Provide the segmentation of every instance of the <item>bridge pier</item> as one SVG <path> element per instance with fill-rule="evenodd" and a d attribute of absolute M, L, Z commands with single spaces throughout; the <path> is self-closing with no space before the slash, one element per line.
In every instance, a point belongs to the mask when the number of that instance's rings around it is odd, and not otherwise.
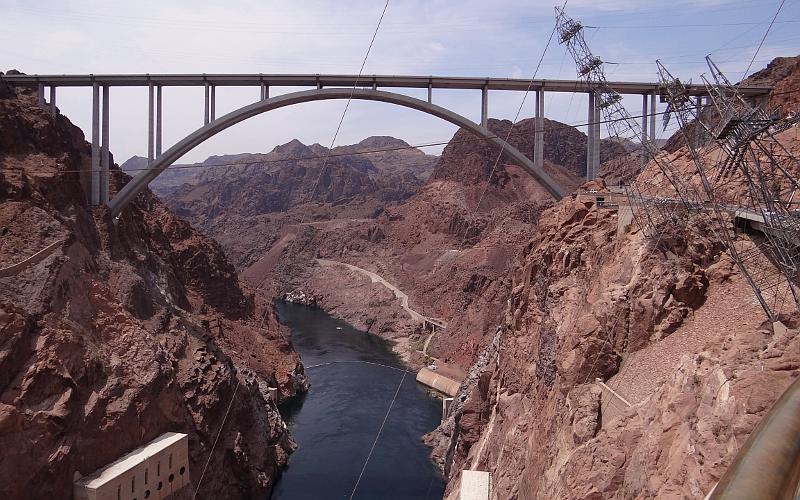
<path fill-rule="evenodd" d="M 428 86 L 427 90 L 428 90 L 427 96 L 428 98 L 428 103 L 432 103 L 432 88 L 433 88 L 431 83 L 429 83 Z"/>
<path fill-rule="evenodd" d="M 587 155 L 587 180 L 592 180 L 596 178 L 599 171 L 600 163 L 600 112 L 597 101 L 597 97 L 594 92 L 589 92 L 588 120 Z"/>
<path fill-rule="evenodd" d="M 57 113 L 56 102 L 56 87 L 51 85 L 50 88 L 50 112 L 51 116 L 55 117 Z"/>
<path fill-rule="evenodd" d="M 162 150 L 162 86 L 158 85 L 156 88 L 156 112 L 155 145 L 155 157 L 157 158 L 161 156 Z"/>
<path fill-rule="evenodd" d="M 154 158 L 154 90 L 154 85 L 151 81 L 148 86 L 148 166 L 152 165 Z"/>
<path fill-rule="evenodd" d="M 640 154 L 641 160 L 641 169 L 643 171 L 649 160 L 647 150 L 645 146 L 648 139 L 648 94 L 643 94 L 641 125 L 642 132 L 641 139 L 641 150 Z"/>
<path fill-rule="evenodd" d="M 482 88 L 481 105 L 481 124 L 483 127 L 487 127 L 488 121 L 488 85 L 484 85 Z"/>
<path fill-rule="evenodd" d="M 216 100 L 215 93 L 216 86 L 211 84 L 210 89 L 210 119 L 212 122 L 215 118 L 215 104 Z"/>
<path fill-rule="evenodd" d="M 703 100 L 702 96 L 695 96 L 695 117 L 696 115 L 694 130 L 694 138 L 695 144 L 699 145 L 702 136 L 701 131 L 701 126 L 699 122 L 702 109 L 703 105 L 702 100 Z"/>
<path fill-rule="evenodd" d="M 269 98 L 269 86 L 266 84 L 262 82 L 260 88 L 261 86 L 261 99 L 259 100 L 265 100 Z"/>
<path fill-rule="evenodd" d="M 210 98 L 210 87 L 208 83 L 205 83 L 205 94 L 204 107 L 205 105 L 204 112 L 204 125 L 208 125 L 210 120 L 210 112 L 209 108 Z"/>
<path fill-rule="evenodd" d="M 95 81 L 92 85 L 92 132 L 91 165 L 87 183 L 86 177 L 82 177 L 82 183 L 87 192 L 89 203 L 94 206 L 107 203 L 109 199 L 109 178 L 110 154 L 109 139 L 110 135 L 109 120 L 109 107 L 110 93 L 108 85 L 102 85 L 102 101 L 100 96 L 101 90 L 100 84 Z"/>
<path fill-rule="evenodd" d="M 99 191 L 99 204 L 107 204 L 109 200 L 109 181 L 110 153 L 109 140 L 110 136 L 109 121 L 109 104 L 110 98 L 108 85 L 102 86 L 102 138 L 100 162 Z"/>
<path fill-rule="evenodd" d="M 656 138 L 656 111 L 657 107 L 656 102 L 656 93 L 654 90 L 650 95 L 650 124 L 649 129 L 650 139 L 651 143 L 655 144 Z"/>
<path fill-rule="evenodd" d="M 44 107 L 45 105 L 45 86 L 43 83 L 39 83 L 38 86 L 37 102 L 39 106 Z"/>
<path fill-rule="evenodd" d="M 543 157 L 544 112 L 544 90 L 537 90 L 535 94 L 535 116 L 534 129 L 534 165 L 543 170 Z"/>
<path fill-rule="evenodd" d="M 95 206 L 100 204 L 100 91 L 98 82 L 93 82 L 92 128 L 91 168 L 90 175 L 90 203 Z"/>

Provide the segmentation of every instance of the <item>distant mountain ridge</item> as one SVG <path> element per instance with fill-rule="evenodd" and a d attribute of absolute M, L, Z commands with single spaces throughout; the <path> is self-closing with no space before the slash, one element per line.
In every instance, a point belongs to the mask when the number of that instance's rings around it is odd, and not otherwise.
<path fill-rule="evenodd" d="M 319 144 L 306 145 L 295 139 L 284 144 L 276 146 L 270 153 L 242 153 L 210 156 L 202 162 L 191 164 L 174 164 L 154 180 L 150 185 L 151 190 L 160 197 L 171 195 L 185 184 L 194 186 L 206 181 L 219 179 L 221 174 L 229 178 L 232 173 L 228 166 L 235 167 L 237 172 L 244 173 L 250 165 L 259 170 L 268 169 L 294 161 L 303 162 L 316 162 L 324 159 L 330 150 Z M 365 174 L 374 179 L 383 176 L 404 176 L 408 173 L 420 183 L 428 178 L 432 172 L 438 157 L 434 155 L 428 155 L 404 141 L 390 136 L 371 136 L 356 144 L 333 147 L 329 161 L 342 159 L 342 155 L 354 154 L 346 160 L 348 167 Z M 147 158 L 135 155 L 121 164 L 120 168 L 131 175 L 135 175 L 147 168 L 148 162 Z M 363 151 L 376 151 L 367 153 Z"/>

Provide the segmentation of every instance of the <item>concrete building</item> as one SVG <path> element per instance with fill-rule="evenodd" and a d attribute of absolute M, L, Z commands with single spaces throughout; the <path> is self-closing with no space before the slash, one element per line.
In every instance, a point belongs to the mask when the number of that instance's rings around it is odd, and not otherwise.
<path fill-rule="evenodd" d="M 462 470 L 460 490 L 460 500 L 489 500 L 491 493 L 491 476 L 489 472 L 472 470 Z"/>
<path fill-rule="evenodd" d="M 74 481 L 74 499 L 79 500 L 157 500 L 171 498 L 177 498 L 178 494 L 184 494 L 183 487 L 189 484 L 188 439 L 186 434 L 168 432 L 91 474 Z"/>

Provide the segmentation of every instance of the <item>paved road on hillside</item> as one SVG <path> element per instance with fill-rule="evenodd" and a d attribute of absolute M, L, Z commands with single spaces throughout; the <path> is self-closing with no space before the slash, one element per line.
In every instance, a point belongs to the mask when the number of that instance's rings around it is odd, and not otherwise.
<path fill-rule="evenodd" d="M 346 267 L 369 277 L 373 283 L 378 282 L 393 292 L 395 296 L 401 300 L 401 305 L 409 314 L 414 320 L 422 322 L 427 321 L 426 317 L 409 307 L 408 302 L 408 295 L 376 273 L 364 269 L 353 265 L 326 259 L 316 259 L 316 262 L 324 266 L 332 266 L 336 265 Z"/>

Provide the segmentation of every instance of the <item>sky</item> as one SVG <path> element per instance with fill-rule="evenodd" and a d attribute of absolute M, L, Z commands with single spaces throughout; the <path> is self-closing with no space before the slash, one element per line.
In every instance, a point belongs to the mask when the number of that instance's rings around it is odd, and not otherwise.
<path fill-rule="evenodd" d="M 0 70 L 17 69 L 28 74 L 179 73 L 358 73 L 386 0 L 290 1 L 240 0 L 215 1 L 139 0 L 135 2 L 110 0 L 0 0 L 3 27 L 0 31 Z M 564 79 L 576 79 L 575 64 L 557 38 L 547 45 L 554 23 L 554 5 L 564 0 L 390 0 L 362 74 L 386 74 Z M 749 64 L 781 0 L 568 0 L 566 12 L 586 25 L 586 39 L 593 53 L 606 61 L 605 69 L 608 80 L 657 81 L 655 60 L 660 58 L 675 76 L 698 83 L 705 68 L 704 56 L 709 53 L 731 80 L 738 81 Z M 293 139 L 330 146 L 346 102 L 328 101 L 293 106 L 256 116 L 221 133 L 189 152 L 181 162 L 201 161 L 210 155 L 266 151 Z M 455 132 L 455 126 L 427 114 L 384 103 L 355 101 L 350 104 L 335 145 L 352 144 L 372 135 L 392 135 L 413 144 L 447 141 Z M 147 156 L 147 89 L 143 87 L 110 89 L 110 146 L 118 164 L 135 154 Z M 199 87 L 164 87 L 163 94 L 164 150 L 204 124 L 203 89 Z M 763 67 L 774 57 L 800 54 L 800 0 L 787 0 L 755 59 L 751 73 Z M 545 117 L 577 125 L 586 121 L 586 94 L 546 93 Z M 91 88 L 58 88 L 58 109 L 90 136 Z M 521 92 L 495 91 L 489 92 L 489 116 L 513 120 L 522 104 L 520 119 L 533 116 L 534 97 Z M 434 89 L 433 102 L 479 122 L 480 118 L 480 91 Z M 221 87 L 217 89 L 217 117 L 259 99 L 258 87 Z M 633 115 L 640 113 L 641 96 L 624 100 Z M 426 100 L 426 90 L 389 89 Z M 284 94 L 301 88 L 270 88 L 271 95 Z M 425 149 L 432 154 L 442 151 L 440 147 Z"/>

